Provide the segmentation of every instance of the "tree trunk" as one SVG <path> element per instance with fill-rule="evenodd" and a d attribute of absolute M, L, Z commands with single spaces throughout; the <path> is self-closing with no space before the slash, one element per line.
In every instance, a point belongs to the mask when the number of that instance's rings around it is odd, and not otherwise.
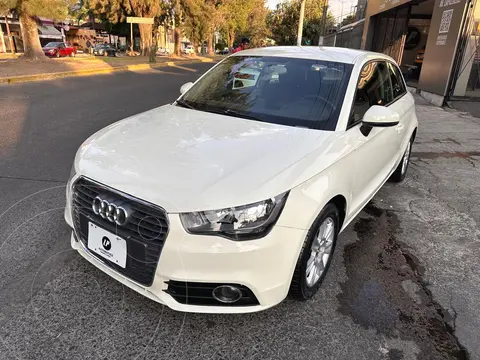
<path fill-rule="evenodd" d="M 141 54 L 145 56 L 149 56 L 152 45 L 152 25 L 150 24 L 139 24 L 140 36 L 141 50 Z"/>
<path fill-rule="evenodd" d="M 149 60 L 150 63 L 156 63 L 156 54 L 158 47 L 159 38 L 160 34 L 158 27 L 157 29 L 155 29 L 155 30 L 150 53 Z"/>
<path fill-rule="evenodd" d="M 19 17 L 21 27 L 24 46 L 24 57 L 29 59 L 36 60 L 40 60 L 45 58 L 45 56 L 40 43 L 36 21 L 26 13 L 22 12 Z"/>
<path fill-rule="evenodd" d="M 212 56 L 213 55 L 214 55 L 213 41 L 214 31 L 210 30 L 208 33 L 207 43 L 208 55 Z"/>
<path fill-rule="evenodd" d="M 174 31 L 174 37 L 175 47 L 174 51 L 175 55 L 180 56 L 181 54 L 181 42 L 180 44 L 181 36 L 181 29 L 180 27 L 176 27 Z"/>
<path fill-rule="evenodd" d="M 235 39 L 235 33 L 233 32 L 229 32 L 228 35 L 228 47 L 231 48 L 233 47 L 234 37 Z"/>
<path fill-rule="evenodd" d="M 195 54 L 199 55 L 198 54 L 198 50 L 199 42 L 197 38 L 194 38 L 193 43 L 194 50 Z"/>

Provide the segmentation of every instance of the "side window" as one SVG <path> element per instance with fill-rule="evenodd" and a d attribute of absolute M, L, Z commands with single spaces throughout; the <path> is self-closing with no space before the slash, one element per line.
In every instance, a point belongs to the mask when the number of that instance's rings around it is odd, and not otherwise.
<path fill-rule="evenodd" d="M 59 47 L 62 49 L 65 48 L 65 44 L 63 43 L 61 43 Z"/>
<path fill-rule="evenodd" d="M 388 63 L 388 67 L 391 79 L 393 94 L 394 99 L 404 95 L 406 92 L 405 84 L 403 80 L 403 77 L 398 67 L 392 64 L 393 63 Z"/>
<path fill-rule="evenodd" d="M 385 106 L 393 100 L 393 93 L 388 69 L 385 62 L 381 61 L 375 62 L 376 61 L 365 64 L 361 72 L 359 81 L 357 87 L 353 108 L 353 115 L 350 121 L 350 124 L 355 123 L 361 120 L 366 112 L 371 106 L 376 105 Z"/>

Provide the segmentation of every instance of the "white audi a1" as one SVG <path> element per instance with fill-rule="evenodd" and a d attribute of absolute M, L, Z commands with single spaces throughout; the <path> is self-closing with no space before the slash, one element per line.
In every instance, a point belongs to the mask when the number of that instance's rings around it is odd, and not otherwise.
<path fill-rule="evenodd" d="M 194 83 L 185 84 L 177 101 L 112 124 L 93 135 L 78 150 L 67 187 L 66 221 L 73 229 L 71 244 L 83 257 L 112 277 L 143 295 L 177 310 L 190 312 L 235 313 L 260 311 L 278 304 L 288 295 L 301 300 L 309 299 L 316 293 L 328 270 L 339 234 L 354 218 L 389 178 L 399 183 L 405 176 L 417 127 L 414 101 L 395 62 L 385 55 L 348 49 L 320 47 L 270 47 L 239 52 L 221 61 Z"/>

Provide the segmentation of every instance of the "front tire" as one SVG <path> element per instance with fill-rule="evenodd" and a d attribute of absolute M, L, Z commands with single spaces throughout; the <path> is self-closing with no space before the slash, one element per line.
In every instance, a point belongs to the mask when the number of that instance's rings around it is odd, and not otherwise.
<path fill-rule="evenodd" d="M 312 226 L 302 247 L 294 272 L 289 292 L 290 296 L 298 300 L 308 300 L 316 294 L 328 271 L 332 259 L 336 244 L 339 231 L 339 214 L 338 210 L 334 204 L 327 204 L 323 209 Z"/>
<path fill-rule="evenodd" d="M 399 164 L 394 172 L 391 176 L 390 181 L 399 183 L 403 181 L 406 175 L 408 167 L 410 162 L 411 150 L 413 143 L 413 136 L 409 141 L 409 143 L 400 163 Z"/>

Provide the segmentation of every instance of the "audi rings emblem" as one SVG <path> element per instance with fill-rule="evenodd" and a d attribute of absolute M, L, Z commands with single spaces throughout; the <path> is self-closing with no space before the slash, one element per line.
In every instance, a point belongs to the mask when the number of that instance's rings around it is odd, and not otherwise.
<path fill-rule="evenodd" d="M 120 226 L 125 225 L 128 221 L 129 216 L 130 218 L 131 212 L 130 207 L 122 202 L 109 201 L 111 199 L 104 199 L 99 195 L 93 200 L 92 207 L 94 213 L 111 222 L 115 223 Z"/>

